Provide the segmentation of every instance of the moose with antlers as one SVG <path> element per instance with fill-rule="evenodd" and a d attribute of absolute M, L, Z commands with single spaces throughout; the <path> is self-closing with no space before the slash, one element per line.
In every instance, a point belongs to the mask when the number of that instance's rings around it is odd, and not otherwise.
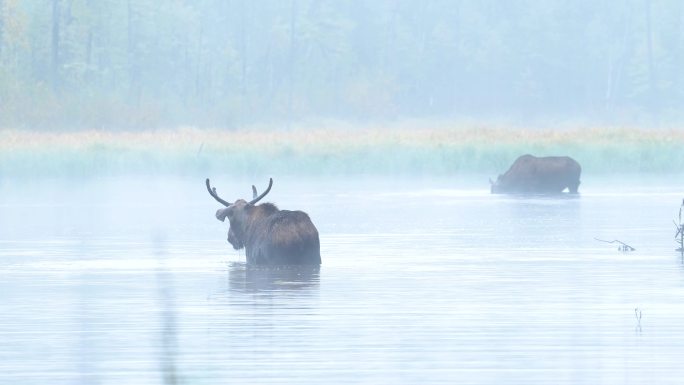
<path fill-rule="evenodd" d="M 223 221 L 228 218 L 230 225 L 228 236 L 228 241 L 236 250 L 245 249 L 247 263 L 255 265 L 317 265 L 321 263 L 319 233 L 307 214 L 301 211 L 280 210 L 272 203 L 256 204 L 270 192 L 273 182 L 271 177 L 268 187 L 262 194 L 257 196 L 257 189 L 252 185 L 253 199 L 248 202 L 242 199 L 230 203 L 219 197 L 215 188 L 210 187 L 210 181 L 207 177 L 206 186 L 208 191 L 211 196 L 226 207 L 218 210 L 215 215 L 218 220 Z"/>

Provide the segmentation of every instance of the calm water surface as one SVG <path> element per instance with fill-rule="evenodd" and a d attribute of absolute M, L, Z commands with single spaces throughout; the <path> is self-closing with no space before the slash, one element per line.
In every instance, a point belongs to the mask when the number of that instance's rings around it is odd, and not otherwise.
<path fill-rule="evenodd" d="M 681 256 L 675 253 L 673 220 L 684 195 L 684 179 L 656 178 L 585 179 L 579 198 L 506 197 L 489 195 L 486 185 L 454 179 L 298 179 L 278 176 L 267 199 L 283 208 L 308 210 L 321 234 L 323 265 L 318 269 L 247 269 L 243 253 L 232 250 L 226 242 L 227 225 L 213 218 L 218 205 L 205 191 L 202 178 L 120 178 L 77 180 L 0 180 L 0 384 L 110 384 L 321 383 L 594 384 L 680 384 L 684 376 L 684 267 Z M 215 177 L 213 181 L 224 198 L 250 197 L 252 183 L 263 189 L 268 178 L 253 180 Z M 638 249 L 629 253 L 618 252 L 616 245 L 597 242 L 594 238 L 623 240 Z"/>

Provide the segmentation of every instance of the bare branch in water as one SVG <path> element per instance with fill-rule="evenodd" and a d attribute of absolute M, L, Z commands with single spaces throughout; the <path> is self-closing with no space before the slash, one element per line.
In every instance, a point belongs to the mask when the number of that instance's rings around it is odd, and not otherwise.
<path fill-rule="evenodd" d="M 608 243 L 618 243 L 622 245 L 617 249 L 620 251 L 635 251 L 635 248 L 621 241 L 616 239 L 611 241 L 594 238 L 595 240 Z"/>
<path fill-rule="evenodd" d="M 679 248 L 676 249 L 676 251 L 681 252 L 684 258 L 684 225 L 682 222 L 682 212 L 684 208 L 684 200 L 683 200 L 679 210 L 678 217 L 679 222 L 673 221 L 676 228 L 676 233 L 674 237 L 676 242 L 679 244 Z"/>

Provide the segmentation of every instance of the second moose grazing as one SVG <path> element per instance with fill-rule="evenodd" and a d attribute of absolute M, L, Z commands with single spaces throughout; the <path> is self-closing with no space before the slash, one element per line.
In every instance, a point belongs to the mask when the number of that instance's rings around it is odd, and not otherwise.
<path fill-rule="evenodd" d="M 536 194 L 551 194 L 560 193 L 567 188 L 569 193 L 576 194 L 580 183 L 581 166 L 572 158 L 565 156 L 537 157 L 528 154 L 519 157 L 505 174 L 499 176 L 496 182 L 491 181 L 491 193 Z"/>
<path fill-rule="evenodd" d="M 269 203 L 255 204 L 270 192 L 273 182 L 270 178 L 269 187 L 258 197 L 256 189 L 253 185 L 253 199 L 248 202 L 240 198 L 232 204 L 219 197 L 215 188 L 210 187 L 210 181 L 207 177 L 206 184 L 209 194 L 226 207 L 216 212 L 216 219 L 223 221 L 228 218 L 230 225 L 228 236 L 228 242 L 237 250 L 244 248 L 246 252 L 246 259 L 248 264 L 259 265 L 317 265 L 321 263 L 319 233 L 307 214 L 301 211 L 280 210 L 273 204 Z"/>

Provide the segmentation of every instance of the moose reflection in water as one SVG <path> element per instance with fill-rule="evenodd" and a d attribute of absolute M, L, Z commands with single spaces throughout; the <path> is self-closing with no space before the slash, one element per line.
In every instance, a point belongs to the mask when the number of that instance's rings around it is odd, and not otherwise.
<path fill-rule="evenodd" d="M 216 211 L 216 218 L 221 221 L 229 220 L 230 226 L 228 234 L 228 241 L 236 250 L 245 249 L 247 263 L 254 265 L 317 265 L 321 264 L 319 233 L 307 214 L 301 211 L 280 210 L 272 203 L 255 204 L 270 192 L 274 180 L 269 179 L 269 186 L 262 194 L 257 196 L 257 189 L 252 185 L 253 199 L 248 202 L 240 198 L 232 204 L 219 197 L 215 188 L 210 187 L 210 181 L 207 177 L 206 186 L 209 194 L 226 207 Z"/>
<path fill-rule="evenodd" d="M 243 263 L 235 262 L 230 264 L 228 277 L 229 281 L 230 290 L 240 292 L 285 291 L 295 291 L 305 289 L 316 289 L 319 287 L 320 269 L 320 265 L 276 266 L 259 266 L 247 265 Z"/>

